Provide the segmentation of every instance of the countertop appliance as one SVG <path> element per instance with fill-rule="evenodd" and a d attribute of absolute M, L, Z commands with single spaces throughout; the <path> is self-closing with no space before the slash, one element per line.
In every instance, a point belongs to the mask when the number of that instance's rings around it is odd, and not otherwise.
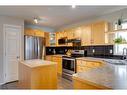
<path fill-rule="evenodd" d="M 79 57 L 83 57 L 84 55 L 84 50 L 72 50 L 71 55 L 72 56 L 63 56 L 62 59 L 62 76 L 67 79 L 72 80 L 72 76 L 75 72 L 76 74 L 76 58 Z"/>
<path fill-rule="evenodd" d="M 25 60 L 36 59 L 44 59 L 45 51 L 45 39 L 42 37 L 28 36 L 24 36 L 24 49 L 25 53 L 24 54 L 24 58 Z"/>

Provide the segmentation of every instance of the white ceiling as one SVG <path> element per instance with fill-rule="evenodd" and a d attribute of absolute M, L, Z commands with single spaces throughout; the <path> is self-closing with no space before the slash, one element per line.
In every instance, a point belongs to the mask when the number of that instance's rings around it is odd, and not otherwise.
<path fill-rule="evenodd" d="M 56 29 L 64 26 L 67 25 L 74 23 L 79 22 L 83 20 L 86 20 L 90 18 L 103 15 L 107 13 L 109 13 L 120 10 L 121 9 L 125 8 L 125 6 L 78 6 L 74 9 L 71 8 L 71 6 L 0 6 L 0 15 L 12 16 L 18 18 L 24 19 L 26 22 L 33 23 L 33 18 L 35 17 L 39 17 L 44 18 L 44 21 L 39 23 L 39 25 L 48 26 L 53 28 L 57 28 Z"/>

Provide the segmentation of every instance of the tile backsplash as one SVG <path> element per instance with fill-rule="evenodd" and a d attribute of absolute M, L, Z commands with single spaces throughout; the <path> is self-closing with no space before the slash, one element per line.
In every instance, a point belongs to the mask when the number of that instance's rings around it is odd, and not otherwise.
<path fill-rule="evenodd" d="M 65 47 L 67 46 L 59 47 L 46 47 L 46 53 L 47 55 L 54 54 L 54 50 L 55 50 L 55 54 L 65 54 L 68 49 L 77 50 L 81 50 L 79 49 L 85 50 L 85 56 L 112 56 L 113 54 L 113 45 L 102 45 L 100 46 L 87 46 L 73 47 Z"/>

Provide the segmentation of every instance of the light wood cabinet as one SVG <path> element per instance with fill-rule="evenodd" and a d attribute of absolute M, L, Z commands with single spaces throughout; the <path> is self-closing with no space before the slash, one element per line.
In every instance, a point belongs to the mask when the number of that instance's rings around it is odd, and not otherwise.
<path fill-rule="evenodd" d="M 76 27 L 74 30 L 74 38 L 78 38 L 81 39 L 82 28 L 80 27 Z"/>
<path fill-rule="evenodd" d="M 52 55 L 48 55 L 44 58 L 48 61 L 52 61 Z"/>
<path fill-rule="evenodd" d="M 42 37 L 44 37 L 44 32 L 40 30 L 34 30 L 35 32 L 35 36 Z"/>
<path fill-rule="evenodd" d="M 55 55 L 57 56 L 53 55 L 47 55 L 46 58 L 46 60 L 56 62 L 57 64 L 57 73 L 61 75 L 62 75 L 62 56 Z"/>
<path fill-rule="evenodd" d="M 91 33 L 92 39 L 91 40 L 91 44 L 95 45 L 99 45 L 103 44 L 101 45 L 105 44 L 105 33 L 108 29 L 108 23 L 104 21 L 100 21 L 102 22 L 93 23 L 92 26 L 92 33 L 91 31 L 92 35 Z"/>
<path fill-rule="evenodd" d="M 34 36 L 43 37 L 44 37 L 44 31 L 40 30 L 27 28 L 27 29 L 24 30 L 24 35 Z"/>
<path fill-rule="evenodd" d="M 19 79 L 18 84 L 19 88 L 28 89 L 57 89 L 57 65 L 51 62 L 46 61 L 42 60 L 38 61 L 39 60 L 35 61 L 36 60 L 32 61 L 28 61 L 28 59 L 25 63 L 25 61 L 21 62 L 19 62 L 19 70 L 18 74 L 19 72 L 18 76 L 19 74 L 18 79 L 19 77 L 18 81 Z M 42 64 L 44 65 L 41 65 Z M 49 65 L 46 65 L 47 64 Z"/>
<path fill-rule="evenodd" d="M 91 23 L 90 25 L 86 25 L 82 26 L 81 39 L 81 44 L 82 46 L 91 45 L 91 38 L 92 40 L 91 35 L 91 31 L 92 33 L 91 28 Z"/>
<path fill-rule="evenodd" d="M 46 46 L 50 46 L 50 41 L 49 32 L 45 32 L 44 35 L 46 43 L 45 42 Z"/>
<path fill-rule="evenodd" d="M 73 83 L 74 89 L 78 89 L 76 90 L 80 89 L 84 90 L 82 89 L 87 90 L 87 89 L 90 90 L 103 90 L 106 89 L 104 90 L 110 89 L 112 89 L 101 85 L 98 85 L 89 81 L 80 79 L 78 77 L 74 76 L 73 77 Z"/>
<path fill-rule="evenodd" d="M 65 31 L 67 35 L 67 39 L 73 39 L 74 37 L 74 33 L 72 29 L 66 29 Z M 72 46 L 72 43 L 67 43 L 67 46 Z"/>
<path fill-rule="evenodd" d="M 57 73 L 61 75 L 62 75 L 62 57 L 54 56 L 53 55 L 52 60 L 53 62 L 57 62 Z"/>
<path fill-rule="evenodd" d="M 68 29 L 66 30 L 67 34 L 67 38 L 69 39 L 73 39 L 74 37 L 74 33 L 73 29 Z"/>
<path fill-rule="evenodd" d="M 77 72 L 81 72 L 90 70 L 91 69 L 99 67 L 103 65 L 101 62 L 90 61 L 82 60 L 76 60 L 77 64 Z"/>
<path fill-rule="evenodd" d="M 58 43 L 58 39 L 62 38 L 63 37 L 67 37 L 68 39 L 72 39 L 77 38 L 81 39 L 81 44 L 82 46 L 91 45 L 104 45 L 106 42 L 105 36 L 105 32 L 108 31 L 108 23 L 104 21 L 100 21 L 98 22 L 92 23 L 88 25 L 83 25 L 78 27 L 62 30 L 64 31 L 58 32 L 57 33 L 57 38 L 56 36 L 57 40 L 56 38 L 57 42 L 57 46 L 72 46 L 72 43 L 69 43 L 65 45 L 59 45 Z"/>
<path fill-rule="evenodd" d="M 25 29 L 24 31 L 24 35 L 34 36 L 35 35 L 35 31 L 34 31 L 31 29 Z"/>

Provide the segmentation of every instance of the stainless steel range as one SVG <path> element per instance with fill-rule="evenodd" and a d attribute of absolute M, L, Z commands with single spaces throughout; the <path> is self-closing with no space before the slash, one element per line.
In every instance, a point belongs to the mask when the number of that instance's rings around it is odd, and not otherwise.
<path fill-rule="evenodd" d="M 62 76 L 67 79 L 72 80 L 72 76 L 75 72 L 76 74 L 76 58 L 79 57 L 83 57 L 84 55 L 84 50 L 72 50 L 71 56 L 63 56 L 62 61 Z"/>

